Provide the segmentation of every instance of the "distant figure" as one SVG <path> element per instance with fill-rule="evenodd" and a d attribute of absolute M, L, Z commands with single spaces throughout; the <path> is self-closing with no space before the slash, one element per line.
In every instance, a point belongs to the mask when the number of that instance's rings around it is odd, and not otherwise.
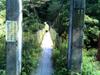
<path fill-rule="evenodd" d="M 62 39 L 62 43 L 63 42 L 67 40 L 67 34 L 65 30 L 61 35 Z"/>
<path fill-rule="evenodd" d="M 49 26 L 46 21 L 45 23 L 44 21 L 45 27 L 45 32 L 48 32 L 49 30 Z"/>

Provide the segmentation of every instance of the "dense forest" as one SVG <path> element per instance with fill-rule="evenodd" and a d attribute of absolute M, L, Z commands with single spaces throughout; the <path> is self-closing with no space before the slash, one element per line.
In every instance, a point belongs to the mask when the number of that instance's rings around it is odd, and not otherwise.
<path fill-rule="evenodd" d="M 22 23 L 23 29 L 23 41 L 22 60 L 22 70 L 21 75 L 30 75 L 33 70 L 35 72 L 38 65 L 39 60 L 41 56 L 42 49 L 40 48 L 41 42 L 42 44 L 43 37 L 45 33 L 44 31 L 46 28 L 44 24 L 44 22 L 46 22 L 48 23 L 50 27 L 50 31 L 52 39 L 54 44 L 53 48 L 52 57 L 54 71 L 53 75 L 68 75 L 67 64 L 67 57 L 68 39 L 68 30 L 69 24 L 70 4 L 70 0 L 22 0 L 23 2 L 23 25 Z M 82 50 L 82 55 L 83 53 L 82 60 L 82 75 L 100 75 L 100 25 L 100 0 L 86 0 L 85 19 L 85 24 L 83 27 L 84 35 L 83 33 L 83 38 L 84 44 Z M 6 15 L 6 0 L 0 0 L 0 75 L 6 75 L 6 43 L 5 39 L 6 33 L 5 34 Z M 78 75 L 80 74 L 76 73 L 72 75 Z"/>

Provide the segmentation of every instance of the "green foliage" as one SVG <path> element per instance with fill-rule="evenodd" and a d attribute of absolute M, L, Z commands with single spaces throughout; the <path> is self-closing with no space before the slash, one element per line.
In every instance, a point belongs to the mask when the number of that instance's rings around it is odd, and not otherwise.
<path fill-rule="evenodd" d="M 40 23 L 38 17 L 35 13 L 35 11 L 31 11 L 31 7 L 29 5 L 25 5 L 27 6 L 24 6 L 24 14 L 23 12 L 24 16 L 24 21 L 23 25 L 24 23 L 23 28 L 24 29 L 23 36 L 23 43 L 24 41 L 23 46 L 23 54 L 22 69 L 22 75 L 30 75 L 30 73 L 34 70 L 35 72 L 38 62 L 39 58 L 41 54 L 41 49 L 39 47 L 37 40 L 36 32 L 44 27 L 44 25 Z"/>
<path fill-rule="evenodd" d="M 85 17 L 85 21 L 86 25 L 85 23 L 84 34 L 84 39 L 83 37 L 85 45 L 87 49 L 92 48 L 97 48 L 97 43 L 100 32 L 100 29 L 98 25 L 99 25 L 99 20 L 92 18 L 86 15 Z"/>
<path fill-rule="evenodd" d="M 44 26 L 40 21 L 37 14 L 36 13 L 35 8 L 31 8 L 29 5 L 25 5 L 24 8 L 23 16 L 23 20 L 24 24 L 23 22 L 23 28 L 25 32 L 30 31 L 34 33 L 43 28 Z M 35 9 L 34 10 L 34 11 L 31 10 Z"/>
<path fill-rule="evenodd" d="M 33 35 L 32 32 L 24 32 L 24 36 L 23 41 L 24 41 L 23 46 L 23 54 L 22 67 L 22 75 L 26 75 L 24 74 L 29 75 L 34 69 L 34 72 L 36 68 L 38 63 L 39 58 L 41 54 L 41 49 L 40 49 L 38 44 L 37 43 L 36 37 L 34 33 Z"/>
<path fill-rule="evenodd" d="M 6 55 L 5 46 L 5 37 L 3 36 L 4 37 L 0 37 L 0 65 L 1 63 L 0 68 L 2 70 L 4 70 L 6 66 L 6 62 L 5 58 L 6 60 L 5 53 Z"/>
<path fill-rule="evenodd" d="M 1 10 L 3 11 L 0 11 L 0 75 L 5 75 L 6 61 L 6 53 L 5 46 L 6 48 L 5 43 L 5 25 L 4 27 L 5 19 L 5 10 L 1 9 L 2 7 L 0 9 Z M 0 2 L 2 2 L 3 3 L 5 0 L 4 1 L 2 0 Z M 4 4 L 2 4 L 2 5 L 3 5 Z"/>
<path fill-rule="evenodd" d="M 97 60 L 95 60 L 96 50 L 94 49 L 90 50 L 92 51 L 88 51 L 84 50 L 83 53 L 83 58 L 82 71 L 82 75 L 99 75 L 100 74 L 98 68 L 97 70 L 97 66 L 100 66 L 98 65 L 97 65 L 95 61 Z M 90 53 L 91 53 L 91 54 L 90 55 Z"/>
<path fill-rule="evenodd" d="M 0 0 L 0 11 L 5 9 L 6 8 L 5 4 L 6 6 L 6 0 Z"/>
<path fill-rule="evenodd" d="M 23 55 L 22 64 L 22 75 L 30 75 L 31 72 L 34 71 L 34 73 L 38 64 L 39 57 L 41 56 L 41 50 L 38 43 L 37 36 L 36 32 L 43 28 L 44 26 L 40 21 L 36 13 L 34 12 L 36 12 L 34 8 L 33 8 L 29 5 L 28 1 L 24 1 L 24 5 L 23 20 L 23 52 L 22 57 Z"/>
<path fill-rule="evenodd" d="M 100 70 L 99 72 L 100 68 L 99 70 L 100 62 L 97 63 L 95 58 L 97 57 L 95 57 L 96 53 L 96 49 L 92 49 L 89 51 L 83 50 L 83 55 L 82 70 L 82 75 L 100 75 Z M 69 74 L 66 68 L 66 52 L 65 51 L 67 50 L 63 49 L 65 50 L 54 49 L 53 53 L 53 57 L 54 69 L 54 75 L 80 75 L 80 74 L 73 72 L 70 73 L 72 74 Z"/>
<path fill-rule="evenodd" d="M 60 10 L 61 5 L 60 1 L 54 0 L 52 0 L 49 4 L 49 6 L 47 10 L 48 13 L 47 17 L 48 15 L 48 20 L 53 21 L 58 14 L 59 12 L 59 8 Z M 55 13 L 55 14 L 54 15 L 54 13 Z M 51 16 L 53 17 L 50 17 Z"/>
<path fill-rule="evenodd" d="M 48 15 L 48 20 L 52 23 L 52 27 L 55 28 L 55 29 L 60 36 L 64 31 L 67 31 L 68 25 L 68 6 L 69 2 L 67 1 L 62 0 L 64 1 L 64 2 L 56 0 L 52 0 L 51 3 L 48 4 L 50 4 L 47 11 L 48 13 L 47 17 Z M 66 10 L 66 11 L 65 12 L 65 10 Z M 51 16 L 52 16 L 52 17 L 51 18 Z"/>
<path fill-rule="evenodd" d="M 99 27 L 100 21 L 100 14 L 99 16 L 100 12 L 100 9 L 99 11 L 100 7 L 100 0 L 95 0 L 89 1 L 91 0 L 86 0 L 86 7 L 87 5 L 86 10 L 86 14 L 88 15 L 85 15 L 85 21 L 86 25 L 83 27 L 85 27 L 84 30 L 84 42 L 87 49 L 91 48 L 95 48 L 93 47 L 97 48 L 98 37 L 100 33 L 100 25 Z"/>
<path fill-rule="evenodd" d="M 87 6 L 86 10 L 86 14 L 90 15 L 100 20 L 99 13 L 100 15 L 100 9 L 99 11 L 100 7 L 100 0 L 95 0 L 89 1 L 91 0 L 86 0 Z"/>
<path fill-rule="evenodd" d="M 5 70 L 0 70 L 0 75 L 6 75 L 6 74 Z"/>
<path fill-rule="evenodd" d="M 54 49 L 53 57 L 54 69 L 54 75 L 67 75 L 66 62 L 66 57 L 60 53 L 61 52 L 57 49 Z"/>
<path fill-rule="evenodd" d="M 39 23 L 35 23 L 32 25 L 30 25 L 29 30 L 32 30 L 32 32 L 37 32 L 37 31 L 42 29 L 44 26 L 43 24 Z"/>
<path fill-rule="evenodd" d="M 99 23 L 99 20 L 92 18 L 87 15 L 85 15 L 85 23 L 92 25 L 94 25 Z"/>
<path fill-rule="evenodd" d="M 32 4 L 33 7 L 39 7 L 49 1 L 51 0 L 22 0 L 25 2 L 23 3 L 28 3 Z"/>
<path fill-rule="evenodd" d="M 53 58 L 52 56 L 53 61 L 54 71 L 54 75 L 67 75 L 68 74 L 66 66 L 68 66 L 66 64 L 67 60 L 66 62 L 67 57 L 66 52 L 67 52 L 66 49 L 67 45 L 66 47 L 66 42 L 63 42 L 60 46 L 59 44 L 60 47 L 59 48 L 55 48 L 53 51 Z M 61 43 L 61 42 L 60 41 L 60 43 Z"/>

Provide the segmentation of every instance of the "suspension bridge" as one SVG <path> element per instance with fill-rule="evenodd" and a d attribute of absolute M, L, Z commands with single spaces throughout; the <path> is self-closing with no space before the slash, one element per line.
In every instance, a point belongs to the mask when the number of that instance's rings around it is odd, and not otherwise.
<path fill-rule="evenodd" d="M 5 0 L 7 1 L 6 7 L 7 5 L 6 14 L 6 41 L 7 57 L 7 75 L 19 75 L 21 74 L 22 58 L 22 19 L 23 21 L 22 12 L 22 0 Z M 81 75 L 81 70 L 82 54 L 82 45 L 83 47 L 82 40 L 83 30 L 82 30 L 84 23 L 85 6 L 85 0 L 70 0 L 70 15 L 69 28 L 68 47 L 68 51 L 66 55 L 68 55 L 68 59 L 66 59 L 67 67 L 69 71 L 71 70 L 76 72 L 80 72 Z M 38 66 L 36 71 L 36 75 L 52 75 L 53 73 L 53 69 L 51 57 L 52 55 L 52 51 L 53 47 L 52 46 L 53 44 L 51 38 L 50 33 L 49 31 L 45 33 L 42 43 L 41 48 L 42 46 L 43 52 L 42 50 L 42 55 L 39 61 L 39 66 Z"/>

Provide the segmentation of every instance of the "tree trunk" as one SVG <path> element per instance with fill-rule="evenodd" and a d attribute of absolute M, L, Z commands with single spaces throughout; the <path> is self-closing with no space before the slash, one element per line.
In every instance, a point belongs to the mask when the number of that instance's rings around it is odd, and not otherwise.
<path fill-rule="evenodd" d="M 97 60 L 100 61 L 100 35 L 99 33 L 98 44 L 98 49 L 97 56 Z"/>

